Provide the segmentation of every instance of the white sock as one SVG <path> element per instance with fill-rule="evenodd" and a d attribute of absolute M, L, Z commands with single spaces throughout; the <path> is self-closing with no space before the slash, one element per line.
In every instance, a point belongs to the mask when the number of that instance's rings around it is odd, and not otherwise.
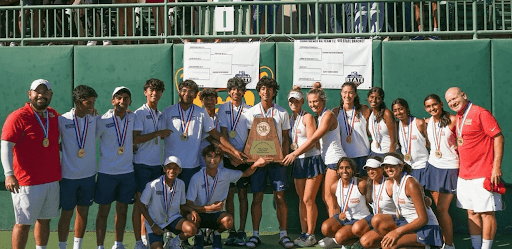
<path fill-rule="evenodd" d="M 147 241 L 146 235 L 141 235 L 141 240 L 144 241 L 142 242 Z"/>
<path fill-rule="evenodd" d="M 67 245 L 67 244 L 64 240 L 64 242 L 59 241 L 59 249 L 66 249 Z"/>
<path fill-rule="evenodd" d="M 98 249 L 104 249 L 104 247 L 105 246 L 101 245 L 96 248 Z"/>
<path fill-rule="evenodd" d="M 214 235 L 221 235 L 221 233 L 217 230 L 215 230 L 214 233 Z"/>
<path fill-rule="evenodd" d="M 484 239 L 482 241 L 482 247 L 480 248 L 485 249 L 491 249 L 493 241 L 494 240 L 490 240 Z"/>
<path fill-rule="evenodd" d="M 434 28 L 433 32 L 434 30 L 434 32 L 438 31 L 438 28 Z"/>
<path fill-rule="evenodd" d="M 481 249 L 482 245 L 482 235 L 471 235 L 471 239 L 472 245 L 474 249 Z"/>
<path fill-rule="evenodd" d="M 287 231 L 285 230 L 281 230 L 280 233 L 280 238 L 282 238 L 286 236 L 287 236 Z"/>
<path fill-rule="evenodd" d="M 259 238 L 259 231 L 253 231 L 253 236 L 254 236 Z"/>
<path fill-rule="evenodd" d="M 82 248 L 82 244 L 83 238 L 76 238 L 75 236 L 74 241 L 73 249 L 80 249 Z"/>
<path fill-rule="evenodd" d="M 37 246 L 36 244 L 36 249 L 46 249 L 47 246 L 46 245 L 42 246 Z"/>

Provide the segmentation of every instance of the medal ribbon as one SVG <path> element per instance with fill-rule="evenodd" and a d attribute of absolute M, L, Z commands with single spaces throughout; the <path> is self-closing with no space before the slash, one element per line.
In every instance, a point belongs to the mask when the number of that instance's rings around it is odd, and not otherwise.
<path fill-rule="evenodd" d="M 75 127 L 75 131 L 76 137 L 78 144 L 79 148 L 82 149 L 85 147 L 85 143 L 88 131 L 88 115 L 86 114 L 84 118 L 85 122 L 83 126 L 85 128 L 84 129 L 81 133 L 80 130 L 79 123 L 77 117 L 75 113 L 75 111 L 73 111 L 73 115 L 74 119 L 73 120 Z"/>
<path fill-rule="evenodd" d="M 45 116 L 46 128 L 43 124 L 41 118 L 39 116 L 35 111 L 34 114 L 40 126 L 43 131 L 44 135 L 44 138 L 48 138 L 49 130 L 49 121 L 48 110 L 45 110 L 44 115 Z"/>
<path fill-rule="evenodd" d="M 158 120 L 157 113 L 151 108 L 146 104 L 143 104 L 149 109 L 150 115 L 151 115 L 154 126 L 154 131 L 158 131 Z"/>
<path fill-rule="evenodd" d="M 348 207 L 349 202 L 349 198 L 351 194 L 351 192 L 353 188 L 354 178 L 352 178 L 348 188 L 348 193 L 346 197 L 344 195 L 343 187 L 343 183 L 341 183 L 340 191 L 341 193 L 342 198 L 343 202 L 341 207 L 340 205 L 341 211 L 341 213 L 347 212 L 346 211 Z"/>
<path fill-rule="evenodd" d="M 298 137 L 297 130 L 300 123 L 303 117 L 305 111 L 301 110 L 298 115 L 296 120 L 295 121 L 294 126 L 292 131 L 292 135 L 294 138 L 293 143 L 297 143 Z"/>
<path fill-rule="evenodd" d="M 399 200 L 400 194 L 405 187 L 405 185 L 407 177 L 407 172 L 403 172 L 402 176 L 400 180 L 398 191 L 396 194 L 397 194 L 397 200 L 395 204 L 396 205 L 398 214 L 402 214 L 401 213 L 399 206 Z"/>
<path fill-rule="evenodd" d="M 119 147 L 123 147 L 125 142 L 126 134 L 128 129 L 127 128 L 128 118 L 125 114 L 125 118 L 123 130 L 121 132 L 117 118 L 117 117 L 114 113 L 113 118 L 115 124 L 116 134 L 119 146 Z"/>
<path fill-rule="evenodd" d="M 205 190 L 207 201 L 206 205 L 207 204 L 210 202 L 217 185 L 218 181 L 218 169 L 216 172 L 214 180 L 213 187 L 211 193 L 210 193 L 208 176 L 205 168 L 204 173 L 204 181 L 206 185 L 206 192 Z"/>
<path fill-rule="evenodd" d="M 192 115 L 194 111 L 194 105 L 193 105 L 189 108 L 192 108 L 189 113 L 187 120 L 185 122 L 184 115 L 184 111 L 180 105 L 178 109 L 181 119 L 181 127 L 184 133 L 188 134 L 188 130 L 191 120 Z"/>
<path fill-rule="evenodd" d="M 216 131 L 217 129 L 218 131 L 219 126 L 218 128 L 219 124 L 218 113 L 215 113 L 213 119 Z"/>
<path fill-rule="evenodd" d="M 374 134 L 376 142 L 379 143 L 379 139 L 378 134 L 380 134 L 380 127 L 377 122 L 376 119 L 375 115 L 372 113 L 373 118 L 372 121 L 372 130 Z"/>
<path fill-rule="evenodd" d="M 434 141 L 436 146 L 436 150 L 439 151 L 440 149 L 441 132 L 442 131 L 441 124 L 442 123 L 438 122 L 439 130 L 439 134 L 436 130 L 436 125 L 435 121 L 432 122 L 434 122 L 433 126 L 434 134 Z M 434 120 L 433 118 L 432 120 Z"/>
<path fill-rule="evenodd" d="M 260 110 L 263 117 L 267 118 L 266 113 L 264 113 L 264 111 L 262 107 L 262 104 L 260 104 Z M 271 109 L 271 116 L 273 119 L 273 113 L 274 105 L 273 103 L 270 109 Z"/>
<path fill-rule="evenodd" d="M 374 214 L 378 214 L 380 212 L 380 208 L 379 205 L 382 193 L 385 188 L 384 187 L 385 183 L 384 180 L 384 176 L 382 176 L 380 187 L 378 191 L 376 192 L 375 189 L 375 181 L 373 181 L 373 196 L 374 194 L 373 201 L 373 210 Z M 376 197 L 374 193 L 378 193 L 378 195 Z"/>
<path fill-rule="evenodd" d="M 168 211 L 170 208 L 172 204 L 176 191 L 176 181 L 175 179 L 171 189 L 172 193 L 170 200 L 169 199 L 167 191 L 167 187 L 165 181 L 165 176 L 161 176 L 162 187 L 164 191 L 164 209 L 165 207 L 166 218 L 168 215 Z"/>
<path fill-rule="evenodd" d="M 411 148 L 412 130 L 412 117 L 410 117 L 408 118 L 409 124 L 409 133 L 406 135 L 404 126 L 403 125 L 401 121 L 400 120 L 400 125 L 402 128 L 402 133 L 405 146 L 404 145 L 405 153 L 405 154 L 409 154 L 407 153 L 410 152 Z"/>
<path fill-rule="evenodd" d="M 239 122 L 243 109 L 243 104 L 240 104 L 240 108 L 237 114 L 235 116 L 234 113 L 234 106 L 232 102 L 231 103 L 231 112 L 230 114 L 232 122 L 231 125 L 231 131 L 236 130 L 236 128 Z"/>
<path fill-rule="evenodd" d="M 353 106 L 352 115 L 352 120 L 351 125 L 349 119 L 348 121 L 348 116 L 345 110 L 344 110 L 342 106 L 341 108 L 343 111 L 344 121 L 345 119 L 344 125 L 347 135 L 347 136 L 351 136 L 351 135 L 353 131 L 354 122 L 355 118 L 355 106 Z"/>
<path fill-rule="evenodd" d="M 471 109 L 472 105 L 472 101 L 471 103 L 470 101 L 463 115 L 462 124 L 459 123 L 461 118 L 457 117 L 457 133 L 458 137 L 462 137 L 462 131 L 464 124 L 465 121 L 470 109 Z"/>

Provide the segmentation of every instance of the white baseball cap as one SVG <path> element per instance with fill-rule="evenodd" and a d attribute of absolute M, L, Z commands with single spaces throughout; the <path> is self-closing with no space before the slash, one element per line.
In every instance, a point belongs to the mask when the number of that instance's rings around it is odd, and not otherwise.
<path fill-rule="evenodd" d="M 124 86 L 119 86 L 121 87 L 116 87 L 113 92 L 112 96 L 113 98 L 115 94 L 116 94 L 121 90 L 126 89 L 129 93 L 130 98 L 131 96 L 131 92 L 128 88 Z"/>
<path fill-rule="evenodd" d="M 381 162 L 373 158 L 371 158 L 367 160 L 365 166 L 364 164 L 363 169 L 365 169 L 369 167 L 370 168 L 379 168 L 381 164 Z"/>
<path fill-rule="evenodd" d="M 31 83 L 30 90 L 35 90 L 39 85 L 43 84 L 48 88 L 46 89 L 51 90 L 51 86 L 49 82 L 46 80 L 42 79 L 39 79 L 35 80 Z"/>
<path fill-rule="evenodd" d="M 290 98 L 295 98 L 295 99 L 299 100 L 303 99 L 303 95 L 302 92 L 295 91 L 291 91 L 288 95 L 288 100 L 292 99 Z"/>
<path fill-rule="evenodd" d="M 393 156 L 389 155 L 385 157 L 381 165 L 399 165 L 404 163 L 403 161 Z"/>
<path fill-rule="evenodd" d="M 181 169 L 181 163 L 180 159 L 175 156 L 169 156 L 169 157 L 165 159 L 164 164 L 164 166 L 170 164 L 170 163 L 174 163 L 180 167 Z"/>

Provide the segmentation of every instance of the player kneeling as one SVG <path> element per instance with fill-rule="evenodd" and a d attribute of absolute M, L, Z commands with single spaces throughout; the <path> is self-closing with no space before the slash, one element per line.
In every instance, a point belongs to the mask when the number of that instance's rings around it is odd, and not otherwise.
<path fill-rule="evenodd" d="M 253 174 L 258 167 L 262 167 L 272 161 L 268 158 L 260 158 L 250 167 L 243 171 L 233 170 L 222 167 L 218 168 L 222 155 L 221 149 L 212 144 L 206 147 L 202 153 L 207 166 L 203 168 L 192 177 L 187 193 L 187 204 L 194 210 L 186 217 L 195 223 L 197 227 L 204 228 L 209 228 L 214 230 L 214 237 L 212 247 L 214 249 L 218 249 L 222 248 L 221 237 L 222 232 L 233 228 L 233 216 L 224 211 L 224 203 L 229 191 L 230 182 L 236 182 L 242 177 L 247 177 Z M 194 249 L 202 249 L 204 238 L 202 234 L 197 234 L 194 240 Z"/>
<path fill-rule="evenodd" d="M 163 235 L 165 230 L 173 232 L 177 236 L 169 242 L 168 248 L 181 248 L 181 242 L 195 235 L 197 231 L 195 224 L 183 217 L 180 213 L 187 214 L 193 211 L 190 207 L 186 205 L 185 190 L 185 185 L 183 181 L 177 178 L 181 171 L 181 162 L 176 156 L 170 156 L 165 160 L 163 168 L 164 170 L 164 175 L 147 184 L 140 198 L 141 204 L 141 210 L 146 220 L 145 225 L 147 231 L 149 244 L 151 249 L 164 249 Z"/>

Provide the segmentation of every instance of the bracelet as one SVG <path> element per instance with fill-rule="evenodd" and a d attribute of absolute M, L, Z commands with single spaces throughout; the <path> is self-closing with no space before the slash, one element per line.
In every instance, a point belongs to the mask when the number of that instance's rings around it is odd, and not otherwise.
<path fill-rule="evenodd" d="M 154 228 L 152 227 L 157 223 L 155 222 L 154 221 L 153 225 L 150 226 L 150 228 Z"/>

